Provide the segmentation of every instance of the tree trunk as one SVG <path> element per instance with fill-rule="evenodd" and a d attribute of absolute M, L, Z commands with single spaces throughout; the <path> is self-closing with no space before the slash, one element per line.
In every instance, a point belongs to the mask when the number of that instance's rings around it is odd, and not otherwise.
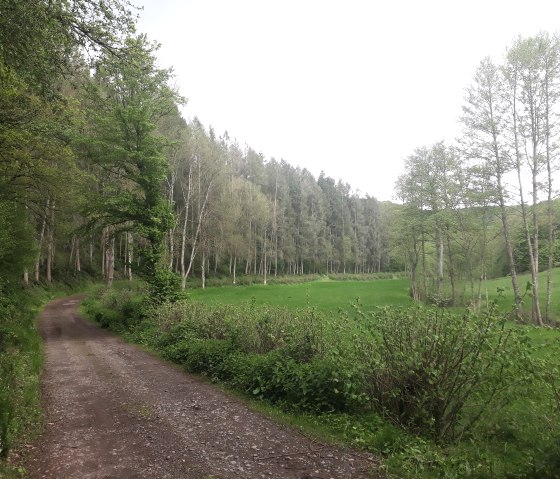
<path fill-rule="evenodd" d="M 422 280 L 423 290 L 421 293 L 422 297 L 426 297 L 428 291 L 427 280 L 427 271 L 426 258 L 425 241 L 426 243 L 425 236 L 425 232 L 422 227 L 421 240 L 421 248 L 422 270 Z"/>
<path fill-rule="evenodd" d="M 197 225 L 194 237 L 192 241 L 192 246 L 190 258 L 188 266 L 185 271 L 183 265 L 182 282 L 182 286 L 184 290 L 186 285 L 186 281 L 192 269 L 198 248 L 198 244 L 205 216 L 205 212 L 207 207 L 210 193 L 212 185 L 211 181 L 208 186 L 204 200 L 200 208 L 197 220 Z M 187 221 L 187 217 L 185 214 L 185 222 Z M 183 230 L 186 231 L 186 224 Z"/>
<path fill-rule="evenodd" d="M 274 221 L 273 225 L 274 231 L 273 230 L 275 244 L 274 246 L 275 250 L 274 267 L 274 276 L 277 276 L 278 272 L 278 234 L 277 211 L 277 203 L 278 181 L 278 171 L 276 171 L 275 191 L 274 200 Z"/>
<path fill-rule="evenodd" d="M 420 295 L 418 285 L 418 279 L 417 275 L 418 271 L 419 255 L 418 246 L 418 242 L 413 231 L 412 245 L 413 247 L 412 251 L 411 264 L 411 289 L 412 297 L 414 301 L 420 301 Z"/>
<path fill-rule="evenodd" d="M 550 136 L 551 138 L 550 113 L 550 99 L 551 94 L 550 89 L 550 76 L 551 70 L 550 59 L 547 55 L 545 65 L 545 130 L 546 152 L 547 184 L 547 214 L 548 232 L 547 255 L 548 262 L 547 267 L 546 298 L 545 315 L 545 319 L 548 323 L 550 320 L 551 295 L 552 289 L 552 271 L 554 264 L 554 227 L 552 205 L 553 193 L 552 176 L 551 153 Z"/>
<path fill-rule="evenodd" d="M 115 255 L 115 236 L 111 233 L 109 241 L 109 245 L 106 251 L 107 256 L 106 261 L 107 266 L 106 267 L 106 287 L 112 287 L 114 277 Z"/>
<path fill-rule="evenodd" d="M 523 223 L 527 242 L 531 268 L 532 292 L 532 319 L 539 325 L 543 325 L 540 309 L 538 294 L 538 258 L 533 257 L 536 250 L 538 254 L 538 244 L 534 245 L 531 236 L 524 197 L 524 192 L 522 180 L 521 163 L 521 154 L 519 150 L 519 145 L 517 121 L 516 98 L 516 84 L 513 93 L 513 124 L 516 168 L 518 180 L 518 186 Z M 532 180 L 533 182 L 533 197 L 535 202 L 535 194 L 536 184 L 535 171 L 533 170 Z M 538 241 L 535 234 L 535 240 Z"/>
<path fill-rule="evenodd" d="M 267 249 L 266 242 L 267 236 L 266 238 L 267 233 L 266 228 L 264 232 L 263 245 L 263 255 L 264 265 L 263 272 L 264 276 L 263 283 L 265 286 L 267 283 Z"/>
<path fill-rule="evenodd" d="M 47 221 L 47 217 L 49 208 L 50 199 L 47 199 L 46 202 L 45 207 L 40 234 L 38 240 L 38 251 L 35 263 L 34 272 L 34 278 L 37 283 L 40 277 L 40 265 L 41 255 L 45 233 Z"/>
<path fill-rule="evenodd" d="M 206 254 L 204 250 L 202 251 L 201 266 L 201 280 L 202 286 L 201 284 L 202 289 L 205 289 L 206 275 L 205 276 L 206 271 L 205 264 L 206 258 Z"/>
<path fill-rule="evenodd" d="M 132 233 L 128 232 L 127 235 L 127 259 L 128 269 L 127 267 L 128 277 L 129 281 L 132 281 L 133 275 L 132 269 L 134 244 L 133 241 L 133 237 Z"/>
<path fill-rule="evenodd" d="M 186 282 L 188 274 L 185 265 L 185 254 L 187 239 L 187 231 L 189 211 L 192 191 L 192 162 L 189 164 L 187 190 L 184 187 L 182 182 L 181 185 L 181 189 L 184 202 L 184 218 L 182 227 L 181 238 L 180 263 L 181 275 L 182 280 L 181 281 L 182 289 L 186 289 Z"/>
<path fill-rule="evenodd" d="M 76 238 L 74 234 L 71 239 L 71 247 L 69 255 L 68 266 L 69 271 L 74 265 L 74 261 L 75 249 L 75 242 Z"/>
<path fill-rule="evenodd" d="M 81 272 L 81 266 L 80 247 L 80 241 L 79 237 L 76 237 L 75 244 L 76 242 L 75 261 L 75 269 L 77 272 Z"/>
<path fill-rule="evenodd" d="M 436 227 L 436 239 L 437 261 L 437 293 L 440 299 L 443 293 L 444 269 L 444 252 L 443 241 L 440 229 Z"/>
<path fill-rule="evenodd" d="M 50 221 L 48 227 L 48 232 L 47 239 L 48 237 L 47 250 L 47 259 L 46 270 L 47 282 L 52 282 L 52 271 L 54 263 L 54 227 L 55 207 L 55 203 L 53 199 L 50 217 Z"/>
<path fill-rule="evenodd" d="M 451 288 L 451 302 L 454 306 L 456 302 L 456 288 L 455 273 L 453 261 L 453 257 L 451 249 L 451 245 L 450 234 L 447 235 L 448 263 L 449 276 Z"/>
<path fill-rule="evenodd" d="M 185 209 L 185 213 L 183 223 L 181 235 L 180 262 L 180 267 L 182 282 L 182 289 L 186 289 L 186 282 L 187 276 L 185 264 L 185 256 L 187 237 L 188 213 L 188 209 Z"/>
<path fill-rule="evenodd" d="M 107 231 L 106 233 L 107 228 L 104 228 L 101 233 L 101 269 L 102 277 L 106 278 L 107 254 L 106 256 L 106 237 Z"/>

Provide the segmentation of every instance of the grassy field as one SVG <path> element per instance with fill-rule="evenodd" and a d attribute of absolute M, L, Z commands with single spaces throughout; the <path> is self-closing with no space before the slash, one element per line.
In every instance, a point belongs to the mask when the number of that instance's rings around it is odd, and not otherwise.
<path fill-rule="evenodd" d="M 359 298 L 362 310 L 369 311 L 379 306 L 405 306 L 413 304 L 409 295 L 409 279 L 400 278 L 398 279 L 383 279 L 368 281 L 335 281 L 327 279 L 299 284 L 232 286 L 209 287 L 205 289 L 194 289 L 189 292 L 189 298 L 210 303 L 231 304 L 254 301 L 258 305 L 266 304 L 291 308 L 311 306 L 323 311 L 337 311 L 341 309 L 350 309 L 352 304 Z M 512 311 L 514 303 L 511 281 L 509 277 L 487 280 L 483 285 L 482 295 L 484 300 L 487 294 L 489 301 L 497 300 L 500 311 Z M 560 285 L 560 269 L 553 269 L 552 280 L 553 292 L 550 313 L 552 319 L 560 322 L 560 297 L 557 292 Z M 530 316 L 531 304 L 530 291 L 525 291 L 530 278 L 530 274 L 521 274 L 519 278 L 520 293 L 524 295 L 523 301 L 526 314 Z M 540 273 L 539 280 L 541 307 L 543 314 L 546 301 L 546 273 Z M 465 296 L 468 286 L 464 284 Z"/>
<path fill-rule="evenodd" d="M 496 299 L 501 309 L 505 311 L 512 310 L 514 304 L 511 277 L 506 277 L 487 281 L 487 287 L 489 299 Z M 552 280 L 552 296 L 550 312 L 550 317 L 556 321 L 560 321 L 560 268 L 557 268 L 552 271 L 551 282 Z M 525 273 L 518 276 L 518 281 L 520 293 L 523 297 L 523 305 L 526 315 L 530 315 L 531 307 L 531 291 L 527 288 L 531 280 L 530 274 Z M 541 310 L 544 316 L 546 300 L 546 286 L 547 276 L 545 272 L 539 274 L 539 295 Z M 502 293 L 497 293 L 499 289 Z"/>
<path fill-rule="evenodd" d="M 402 278 L 397 279 L 383 279 L 368 281 L 344 281 L 322 280 L 298 284 L 235 286 L 210 287 L 205 289 L 194 289 L 189 292 L 189 297 L 194 300 L 214 304 L 237 304 L 245 302 L 253 302 L 258 305 L 279 306 L 289 308 L 314 307 L 324 312 L 337 312 L 341 310 L 351 310 L 359 297 L 361 311 L 371 311 L 380 306 L 408 306 L 413 304 L 409 294 L 409 280 Z M 488 301 L 496 300 L 499 310 L 505 312 L 512 311 L 514 302 L 511 281 L 509 277 L 487 280 L 484 286 L 483 299 L 488 294 Z M 548 357 L 552 351 L 556 351 L 560 340 L 560 330 L 547 328 L 530 328 L 527 333 L 539 351 L 535 355 Z M 552 320 L 560 321 L 560 296 L 553 291 L 550 312 Z M 540 294 L 542 311 L 544 315 L 546 283 L 546 273 L 541 273 L 539 278 L 541 290 Z M 523 303 L 526 317 L 530 318 L 531 304 L 530 292 L 526 292 Z M 522 295 L 530 278 L 530 274 L 521 274 L 518 279 Z M 552 276 L 553 289 L 560 286 L 560 269 L 554 269 Z M 465 308 L 458 306 L 457 312 Z"/>
<path fill-rule="evenodd" d="M 412 304 L 411 298 L 408 293 L 410 282 L 406 279 L 382 279 L 371 281 L 341 281 L 323 280 L 300 284 L 280 285 L 263 285 L 214 287 L 192 290 L 189 294 L 191 299 L 210 303 L 233 304 L 253 301 L 259 305 L 265 305 L 282 306 L 290 308 L 311 306 L 323 311 L 336 311 L 341 308 L 350 309 L 352 304 L 359 298 L 363 310 L 372 310 L 378 306 L 398 305 L 403 306 Z"/>

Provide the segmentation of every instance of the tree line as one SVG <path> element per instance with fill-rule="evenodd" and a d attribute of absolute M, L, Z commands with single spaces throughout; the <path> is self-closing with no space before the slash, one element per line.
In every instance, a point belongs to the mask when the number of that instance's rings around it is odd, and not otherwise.
<path fill-rule="evenodd" d="M 557 237 L 559 214 L 554 178 L 558 170 L 560 94 L 560 44 L 557 36 L 541 33 L 533 37 L 517 39 L 508 49 L 500 64 L 487 57 L 482 60 L 466 93 L 462 117 L 463 133 L 453 146 L 440 142 L 432 146 L 419 148 L 406 160 L 405 169 L 397 184 L 398 196 L 404 201 L 403 214 L 410 226 L 404 237 L 407 264 L 411 274 L 413 295 L 417 298 L 429 296 L 456 302 L 457 272 L 467 272 L 471 285 L 473 301 L 479 305 L 483 294 L 483 281 L 490 275 L 508 274 L 511 278 L 516 317 L 522 317 L 522 301 L 525 294 L 530 297 L 531 319 L 541 326 L 548 319 L 552 294 L 551 271 L 559 258 Z M 539 271 L 547 270 L 545 305 L 543 309 L 539 296 Z M 531 279 L 525 290 L 518 280 L 518 273 L 529 270 Z"/>
<path fill-rule="evenodd" d="M 322 174 L 317 180 L 306 169 L 294 168 L 283 160 L 267 159 L 247 145 L 242 147 L 226 133 L 218 137 L 211 127 L 206 129 L 197 119 L 186 121 L 179 110 L 186 102 L 172 86 L 172 70 L 158 67 L 156 56 L 158 45 L 135 31 L 135 15 L 127 1 L 25 2 L 4 0 L 0 4 L 2 19 L 0 62 L 2 114 L 1 172 L 2 230 L 6 236 L 1 253 L 3 271 L 24 275 L 24 281 L 52 281 L 54 275 L 88 271 L 102 274 L 110 285 L 116 274 L 131 277 L 134 271 L 149 278 L 169 281 L 168 271 L 180 274 L 182 286 L 195 274 L 204 282 L 207 274 L 230 274 L 234 283 L 237 274 L 267 275 L 320 273 L 360 273 L 388 270 L 392 262 L 386 238 L 382 206 L 374 197 L 358 197 L 349 185 Z"/>
<path fill-rule="evenodd" d="M 239 274 L 257 276 L 266 284 L 268 276 L 403 271 L 410 273 L 412 298 L 446 304 L 469 303 L 477 309 L 483 302 L 485 278 L 510 274 L 518 317 L 524 292 L 517 278 L 520 271 L 531 271 L 531 298 L 539 298 L 538 271 L 549 270 L 544 313 L 538 301 L 532 301 L 532 318 L 540 325 L 547 319 L 552 292 L 550 271 L 559 257 L 556 234 L 558 217 L 553 180 L 557 168 L 559 79 L 558 38 L 544 33 L 515 41 L 500 64 L 484 58 L 467 90 L 462 118 L 464 132 L 457 142 L 418 148 L 408 159 L 395 188 L 401 204 L 378 201 L 375 197 L 359 195 L 346 183 L 321 173 L 317 179 L 307 170 L 266 156 L 195 119 L 187 121 L 180 112 L 186 101 L 173 86 L 173 71 L 160 67 L 156 60 L 158 45 L 136 31 L 136 12 L 126 0 L 29 1 L 0 0 L 0 270 L 5 278 L 39 282 L 84 272 L 102 276 L 109 286 L 116 277 L 144 276 L 155 288 L 184 287 L 195 278 L 203 287 L 208 276 L 228 276 L 234 285 Z"/>

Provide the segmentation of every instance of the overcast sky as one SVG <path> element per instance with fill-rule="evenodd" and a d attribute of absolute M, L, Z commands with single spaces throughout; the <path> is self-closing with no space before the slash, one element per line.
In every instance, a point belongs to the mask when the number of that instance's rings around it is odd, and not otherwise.
<path fill-rule="evenodd" d="M 183 112 L 188 119 L 196 116 L 207 126 L 212 125 L 218 135 L 226 131 L 243 147 L 245 143 L 268 158 L 284 159 L 292 165 L 306 168 L 317 177 L 322 169 L 328 176 L 348 182 L 355 191 L 385 200 L 392 200 L 394 183 L 402 170 L 403 160 L 417 147 L 443 140 L 453 141 L 460 131 L 458 121 L 465 91 L 481 59 L 488 55 L 499 59 L 517 35 L 530 36 L 542 31 L 560 31 L 560 0 L 460 0 L 405 0 L 401 1 L 331 0 L 133 0 L 145 9 L 140 13 L 139 30 L 163 45 L 158 55 L 162 67 L 174 67 L 178 89 L 189 101 Z"/>

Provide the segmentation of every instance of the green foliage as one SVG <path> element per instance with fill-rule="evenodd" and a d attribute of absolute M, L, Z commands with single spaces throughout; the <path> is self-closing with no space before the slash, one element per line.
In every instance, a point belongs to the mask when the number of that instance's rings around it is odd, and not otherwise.
<path fill-rule="evenodd" d="M 15 203 L 4 201 L 0 201 L 0 276 L 14 278 L 20 275 L 24 268 L 30 265 L 34 252 L 33 230 L 30 223 L 28 213 L 23 206 Z"/>
<path fill-rule="evenodd" d="M 147 279 L 150 291 L 149 296 L 151 302 L 157 305 L 167 302 L 175 302 L 185 296 L 184 292 L 181 288 L 181 279 L 179 275 L 166 269 L 157 268 L 153 276 L 149 276 Z"/>
<path fill-rule="evenodd" d="M 187 367 L 190 371 L 201 373 L 255 396 L 283 404 L 287 407 L 318 411 L 353 410 L 364 406 L 363 379 L 359 366 L 352 371 L 341 369 L 342 362 L 334 345 L 338 339 L 333 336 L 341 332 L 322 327 L 327 321 L 323 314 L 311 308 L 292 311 L 277 307 L 257 306 L 252 302 L 237 306 L 225 305 L 209 305 L 188 301 L 160 304 L 140 313 L 146 320 L 139 322 L 128 315 L 135 309 L 131 304 L 134 298 L 124 291 L 101 290 L 97 300 L 88 300 L 84 305 L 85 311 L 103 326 L 120 332 L 128 331 L 131 337 L 161 351 L 164 356 Z M 326 355 L 327 343 L 333 346 Z M 332 335 L 330 340 L 326 341 L 326 335 Z"/>
<path fill-rule="evenodd" d="M 66 189 L 72 182 L 72 174 L 75 170 L 67 140 L 68 132 L 74 114 L 71 103 L 57 100 L 47 101 L 29 91 L 30 87 L 15 71 L 4 65 L 0 55 L 0 158 L 0 200 L 14 201 L 35 210 L 45 197 L 60 191 L 60 186 L 64 181 Z"/>
<path fill-rule="evenodd" d="M 163 243 L 165 235 L 173 225 L 174 219 L 169 202 L 164 197 L 162 185 L 166 177 L 168 164 L 163 152 L 167 145 L 166 140 L 157 134 L 157 122 L 164 116 L 174 111 L 182 99 L 169 85 L 172 76 L 170 70 L 157 68 L 154 52 L 158 45 L 149 43 L 144 35 L 126 38 L 124 51 L 127 61 L 108 53 L 100 58 L 96 66 L 95 81 L 89 84 L 84 103 L 88 108 L 88 120 L 91 128 L 81 141 L 81 153 L 97 167 L 95 181 L 101 188 L 90 188 L 82 210 L 89 221 L 87 227 L 108 228 L 114 235 L 114 230 L 134 231 L 145 241 L 139 242 L 138 251 L 141 255 L 140 271 L 153 282 L 155 300 L 162 300 L 171 285 L 170 278 L 163 278 L 164 273 L 158 271 L 163 255 Z"/>
<path fill-rule="evenodd" d="M 38 426 L 39 404 L 39 375 L 42 363 L 41 350 L 41 342 L 34 323 L 35 315 L 31 307 L 35 304 L 28 295 L 12 287 L 6 282 L 0 282 L 0 458 L 5 458 L 14 444 L 25 434 L 29 433 Z"/>
<path fill-rule="evenodd" d="M 0 55 L 7 66 L 16 70 L 29 81 L 33 88 L 47 97 L 57 92 L 56 80 L 74 66 L 76 49 L 84 46 L 91 52 L 102 49 L 118 52 L 123 34 L 134 29 L 133 16 L 127 3 L 120 0 L 53 0 L 48 2 L 40 0 L 27 1 L 9 0 L 0 0 Z"/>
<path fill-rule="evenodd" d="M 519 231 L 516 236 L 515 249 L 514 249 L 516 269 L 520 272 L 527 272 L 531 270 L 529 253 L 526 235 L 524 231 Z M 540 271 L 542 271 L 547 267 L 549 254 L 547 242 L 548 236 L 548 229 L 543 227 L 544 228 L 539 229 L 539 240 L 542 246 L 539 250 L 539 256 L 538 260 L 540 267 Z M 553 234 L 555 238 L 552 245 L 553 264 L 557 265 L 560 261 L 560 241 L 557 237 L 559 232 L 555 229 Z"/>
<path fill-rule="evenodd" d="M 559 349 L 558 335 L 555 331 L 511 326 L 492 310 L 480 316 L 468 314 L 455 315 L 438 308 L 389 308 L 366 312 L 357 302 L 337 315 L 327 314 L 311 307 L 290 309 L 247 302 L 234 305 L 203 303 L 185 300 L 147 308 L 135 292 L 119 289 L 102 291 L 97 298 L 89 300 L 89 315 L 100 309 L 114 315 L 109 326 L 191 370 L 235 389 L 257 400 L 265 400 L 313 423 L 338 439 L 386 456 L 385 468 L 398 478 L 490 478 L 501 477 L 552 478 L 558 476 L 559 399 L 557 376 Z M 293 291 L 279 286 L 275 293 L 289 294 Z"/>
<path fill-rule="evenodd" d="M 95 297 L 90 297 L 83 301 L 82 305 L 82 309 L 86 314 L 99 323 L 102 327 L 110 329 L 116 332 L 124 332 L 130 329 L 142 320 L 144 312 L 147 308 L 147 303 L 144 298 L 148 291 L 143 283 L 135 282 L 134 283 L 118 284 L 113 288 L 99 288 L 95 293 Z"/>
<path fill-rule="evenodd" d="M 390 419 L 417 433 L 439 440 L 456 440 L 462 438 L 476 422 L 486 417 L 486 412 L 506 402 L 519 382 L 529 380 L 532 365 L 530 359 L 528 340 L 522 329 L 506 328 L 505 320 L 496 315 L 493 309 L 481 316 L 466 313 L 462 316 L 452 314 L 441 308 L 418 308 L 409 309 L 386 309 L 372 314 L 370 324 L 378 336 L 377 345 L 377 355 L 371 375 L 371 396 Z"/>

